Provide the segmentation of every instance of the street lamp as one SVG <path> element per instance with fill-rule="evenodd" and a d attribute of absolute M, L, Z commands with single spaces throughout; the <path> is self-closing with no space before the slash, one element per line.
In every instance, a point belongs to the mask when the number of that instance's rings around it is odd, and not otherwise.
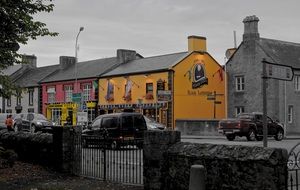
<path fill-rule="evenodd" d="M 78 63 L 77 57 L 77 53 L 78 47 L 77 42 L 78 44 L 78 39 L 80 32 L 84 30 L 84 27 L 80 27 L 79 31 L 76 37 L 75 50 L 75 87 L 74 89 L 76 94 L 77 92 L 77 61 Z"/>

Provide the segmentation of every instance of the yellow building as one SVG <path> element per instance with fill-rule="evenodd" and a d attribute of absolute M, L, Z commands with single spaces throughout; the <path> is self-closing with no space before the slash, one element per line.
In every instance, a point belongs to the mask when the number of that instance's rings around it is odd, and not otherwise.
<path fill-rule="evenodd" d="M 130 60 L 121 64 L 114 69 L 102 75 L 99 80 L 99 101 L 100 113 L 108 113 L 124 111 L 131 111 L 140 112 L 153 118 L 171 128 L 175 128 L 174 124 L 176 119 L 220 119 L 225 117 L 225 85 L 224 70 L 209 53 L 206 52 L 206 38 L 198 36 L 188 36 L 188 52 L 184 52 Z"/>

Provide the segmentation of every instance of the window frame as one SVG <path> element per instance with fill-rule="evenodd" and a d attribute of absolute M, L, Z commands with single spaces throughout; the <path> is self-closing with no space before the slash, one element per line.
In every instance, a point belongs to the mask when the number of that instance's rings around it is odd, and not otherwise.
<path fill-rule="evenodd" d="M 244 75 L 238 75 L 240 76 L 235 76 L 235 91 L 237 92 L 241 92 L 245 91 L 245 79 Z"/>
<path fill-rule="evenodd" d="M 72 102 L 73 89 L 74 89 L 72 84 L 68 84 L 70 85 L 64 85 L 64 96 L 65 102 Z"/>
<path fill-rule="evenodd" d="M 51 86 L 47 87 L 47 102 L 50 103 L 55 103 L 56 101 L 56 90 L 55 86 Z M 51 90 L 51 92 L 49 92 L 50 89 L 54 89 L 53 91 Z"/>
<path fill-rule="evenodd" d="M 29 106 L 33 106 L 34 98 L 34 88 L 30 88 L 29 90 L 28 88 L 28 99 L 29 97 L 28 102 Z"/>
<path fill-rule="evenodd" d="M 11 107 L 11 96 L 5 100 L 8 101 L 6 103 L 7 107 Z"/>
<path fill-rule="evenodd" d="M 294 75 L 294 85 L 295 91 L 300 92 L 300 75 Z"/>
<path fill-rule="evenodd" d="M 146 83 L 146 94 L 151 93 L 153 96 L 154 87 L 153 83 Z M 152 90 L 151 88 L 152 86 Z"/>
<path fill-rule="evenodd" d="M 244 113 L 245 113 L 245 107 L 243 106 L 235 106 L 235 116 L 237 117 L 239 114 Z"/>
<path fill-rule="evenodd" d="M 288 114 L 287 112 L 288 116 L 287 114 L 288 123 L 293 123 L 294 108 L 293 105 L 288 105 Z"/>
<path fill-rule="evenodd" d="M 87 101 L 91 100 L 91 91 L 92 87 L 91 83 L 84 83 L 80 86 L 82 86 L 82 97 L 83 101 Z M 88 86 L 90 88 L 85 88 Z"/>

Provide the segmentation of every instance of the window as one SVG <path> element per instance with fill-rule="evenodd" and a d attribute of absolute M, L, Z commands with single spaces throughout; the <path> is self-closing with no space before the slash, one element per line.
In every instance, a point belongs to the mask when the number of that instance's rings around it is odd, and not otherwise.
<path fill-rule="evenodd" d="M 100 127 L 101 119 L 99 119 L 95 120 L 92 124 L 92 128 L 99 128 Z"/>
<path fill-rule="evenodd" d="M 153 94 L 153 83 L 146 83 L 146 94 L 150 93 Z"/>
<path fill-rule="evenodd" d="M 16 105 L 21 105 L 21 94 L 19 93 L 17 93 L 17 101 Z"/>
<path fill-rule="evenodd" d="M 245 111 L 243 106 L 239 106 L 235 107 L 235 112 L 236 116 L 237 116 L 242 113 L 244 113 L 244 111 Z"/>
<path fill-rule="evenodd" d="M 245 87 L 245 81 L 244 76 L 237 76 L 236 78 L 235 76 L 236 91 L 244 91 Z"/>
<path fill-rule="evenodd" d="M 33 105 L 34 93 L 34 89 L 32 88 L 28 90 L 29 100 L 29 105 L 32 106 Z"/>
<path fill-rule="evenodd" d="M 300 75 L 295 75 L 294 78 L 294 83 L 295 89 L 296 91 L 300 91 Z"/>
<path fill-rule="evenodd" d="M 64 86 L 65 96 L 65 102 L 72 102 L 72 100 L 73 86 L 71 85 L 66 85 Z"/>
<path fill-rule="evenodd" d="M 290 105 L 288 107 L 288 123 L 292 123 L 293 121 L 293 107 L 294 106 Z"/>
<path fill-rule="evenodd" d="M 34 113 L 34 108 L 28 108 L 28 113 Z"/>
<path fill-rule="evenodd" d="M 10 107 L 11 105 L 11 98 L 10 96 L 7 100 L 7 106 Z"/>
<path fill-rule="evenodd" d="M 116 118 L 102 118 L 102 125 L 101 127 L 108 129 L 118 128 L 117 127 L 118 119 Z"/>
<path fill-rule="evenodd" d="M 122 129 L 128 131 L 133 131 L 134 127 L 133 129 L 133 117 L 131 116 L 125 116 L 123 117 L 122 118 Z"/>
<path fill-rule="evenodd" d="M 48 87 L 47 91 L 48 99 L 48 103 L 54 103 L 55 101 L 55 87 Z"/>
<path fill-rule="evenodd" d="M 89 101 L 90 99 L 91 85 L 90 83 L 86 83 L 88 84 L 83 84 L 83 101 Z"/>
<path fill-rule="evenodd" d="M 61 123 L 61 109 L 57 108 L 55 108 L 51 110 L 51 119 L 54 123 L 55 122 L 56 125 L 60 125 Z"/>
<path fill-rule="evenodd" d="M 144 119 L 142 115 L 140 116 L 134 116 L 134 124 L 135 128 L 140 130 L 144 130 L 148 127 L 146 127 Z"/>

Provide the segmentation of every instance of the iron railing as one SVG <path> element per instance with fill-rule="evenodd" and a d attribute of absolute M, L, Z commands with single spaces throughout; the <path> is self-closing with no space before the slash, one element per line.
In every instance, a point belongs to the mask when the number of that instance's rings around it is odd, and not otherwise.
<path fill-rule="evenodd" d="M 300 183 L 299 185 L 300 179 L 299 180 L 300 175 L 300 143 L 296 144 L 291 150 L 289 154 L 287 166 L 288 166 L 288 189 L 291 190 L 299 190 L 300 188 Z"/>
<path fill-rule="evenodd" d="M 90 135 L 82 135 L 74 138 L 74 173 L 81 176 L 106 180 L 114 182 L 130 184 L 143 184 L 143 148 L 142 150 L 143 141 L 140 139 L 122 139 L 102 138 L 98 136 Z"/>

